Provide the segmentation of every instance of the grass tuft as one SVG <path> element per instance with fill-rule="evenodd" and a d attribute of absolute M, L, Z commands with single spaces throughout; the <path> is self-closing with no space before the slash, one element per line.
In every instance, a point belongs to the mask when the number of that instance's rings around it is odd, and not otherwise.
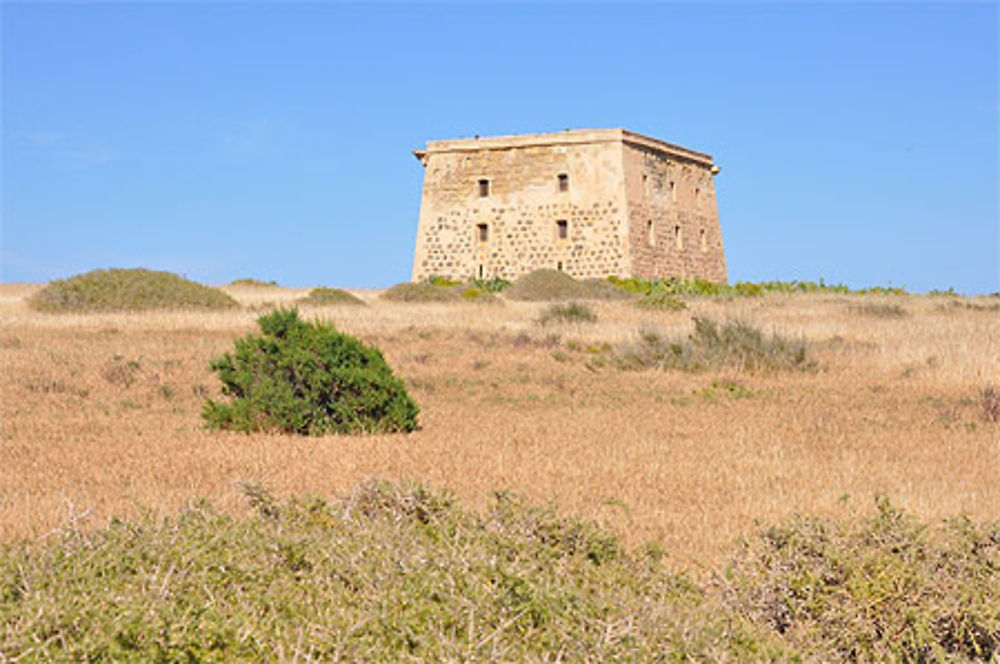
<path fill-rule="evenodd" d="M 664 291 L 656 291 L 645 295 L 636 301 L 634 305 L 642 309 L 661 311 L 678 311 L 686 309 L 687 305 L 675 296 Z"/>
<path fill-rule="evenodd" d="M 774 333 L 769 337 L 760 330 L 744 322 L 731 320 L 721 326 L 711 319 L 694 317 L 695 331 L 686 338 L 669 339 L 652 330 L 641 331 L 639 340 L 618 350 L 616 358 L 619 367 L 629 369 L 641 369 L 652 368 L 697 371 L 727 367 L 745 371 L 799 370 L 812 368 L 815 364 L 809 360 L 805 340 L 791 340 Z"/>
<path fill-rule="evenodd" d="M 548 307 L 542 314 L 538 321 L 539 325 L 545 325 L 557 323 L 592 323 L 597 321 L 597 316 L 590 307 L 585 304 L 574 302 L 564 304 L 555 304 Z"/>
<path fill-rule="evenodd" d="M 168 272 L 139 269 L 118 269 L 96 270 L 64 280 L 53 281 L 29 299 L 29 305 L 36 310 L 55 313 L 73 313 L 127 311 L 142 311 L 160 309 L 186 309 L 219 310 L 238 308 L 238 304 L 233 298 L 219 290 L 190 281 Z"/>
<path fill-rule="evenodd" d="M 882 318 L 897 319 L 907 317 L 909 314 L 906 309 L 897 304 L 883 303 L 863 303 L 863 304 L 850 305 L 849 309 L 852 313 L 864 316 Z"/>

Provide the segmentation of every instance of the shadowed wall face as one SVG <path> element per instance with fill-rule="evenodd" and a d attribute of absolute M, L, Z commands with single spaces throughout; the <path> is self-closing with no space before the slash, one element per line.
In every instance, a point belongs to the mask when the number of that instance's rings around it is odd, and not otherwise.
<path fill-rule="evenodd" d="M 510 279 L 537 269 L 558 269 L 578 278 L 617 276 L 696 276 L 724 282 L 726 275 L 709 157 L 619 129 L 566 131 L 560 133 L 430 142 L 426 151 L 416 152 L 426 170 L 413 271 L 414 282 L 436 275 L 457 279 L 500 277 Z M 675 230 L 681 240 L 670 245 L 664 239 Z M 664 182 L 673 182 L 673 194 L 664 194 Z"/>

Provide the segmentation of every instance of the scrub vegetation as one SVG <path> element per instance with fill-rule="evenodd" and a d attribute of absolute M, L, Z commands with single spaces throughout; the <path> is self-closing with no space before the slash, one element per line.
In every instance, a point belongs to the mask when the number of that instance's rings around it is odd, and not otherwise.
<path fill-rule="evenodd" d="M 800 517 L 754 534 L 713 578 L 699 584 L 665 563 L 661 546 L 650 544 L 630 551 L 606 528 L 528 504 L 507 492 L 495 492 L 484 514 L 464 508 L 448 493 L 370 481 L 345 498 L 277 501 L 258 486 L 243 486 L 255 513 L 238 519 L 200 503 L 168 519 L 116 520 L 105 529 L 89 533 L 68 532 L 40 547 L 7 545 L 0 549 L 0 654 L 10 659 L 148 661 L 252 660 L 359 661 L 435 660 L 540 661 L 556 657 L 572 661 L 652 660 L 767 661 L 987 661 L 1000 651 L 1000 523 L 980 524 L 962 518 L 933 530 L 880 499 L 876 516 L 838 522 Z"/>
<path fill-rule="evenodd" d="M 308 319 L 279 310 L 259 324 L 253 306 L 290 306 L 309 291 L 272 286 L 227 288 L 245 307 L 222 310 L 97 311 L 60 316 L 39 312 L 28 302 L 40 287 L 0 284 L 0 627 L 0 661 L 476 660 L 987 661 L 998 656 L 1000 505 L 1000 325 L 994 296 L 779 291 L 752 297 L 670 294 L 685 310 L 637 307 L 641 292 L 618 299 L 517 300 L 481 287 L 504 306 L 468 307 L 463 284 L 430 286 L 459 291 L 454 300 L 411 304 L 365 294 L 369 306 L 313 308 Z M 292 376 L 292 394 L 320 395 L 301 415 L 320 411 L 335 372 L 309 344 L 274 353 L 288 339 L 317 335 L 331 346 L 376 349 L 420 409 L 420 428 L 404 434 L 372 426 L 359 435 L 291 435 L 340 429 L 306 425 L 215 429 L 201 418 L 206 401 L 231 406 L 228 383 L 210 363 L 228 355 L 227 370 L 235 376 Z M 586 324 L 538 325 L 547 309 L 577 302 L 597 317 Z M 851 306 L 898 304 L 906 316 L 862 315 Z M 242 377 L 231 384 L 257 394 Z"/>
<path fill-rule="evenodd" d="M 307 296 L 298 300 L 298 304 L 308 306 L 345 305 L 365 305 L 364 301 L 352 294 L 342 289 L 325 287 L 318 287 L 311 290 Z"/>
<path fill-rule="evenodd" d="M 40 311 L 55 313 L 76 313 L 122 311 L 143 311 L 155 309 L 186 309 L 221 310 L 239 307 L 236 300 L 219 290 L 190 281 L 171 273 L 138 268 L 97 270 L 63 280 L 54 281 L 33 295 L 30 301 L 31 306 Z"/>

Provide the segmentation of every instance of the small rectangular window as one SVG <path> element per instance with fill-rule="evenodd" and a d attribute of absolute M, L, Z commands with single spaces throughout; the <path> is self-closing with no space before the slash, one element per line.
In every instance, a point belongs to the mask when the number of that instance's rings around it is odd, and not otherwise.
<path fill-rule="evenodd" d="M 699 234 L 700 238 L 700 247 L 702 252 L 707 252 L 708 248 L 707 239 L 707 235 L 705 229 L 701 229 Z"/>
<path fill-rule="evenodd" d="M 677 225 L 674 228 L 675 243 L 677 249 L 684 249 L 683 238 L 681 226 Z"/>
<path fill-rule="evenodd" d="M 556 220 L 557 234 L 557 239 L 568 239 L 568 220 Z"/>
<path fill-rule="evenodd" d="M 671 202 L 676 202 L 676 191 L 675 182 L 671 181 L 669 184 L 669 193 Z"/>
<path fill-rule="evenodd" d="M 655 246 L 655 230 L 653 220 L 647 220 L 647 242 L 649 246 Z"/>
<path fill-rule="evenodd" d="M 562 261 L 558 261 L 557 264 L 557 270 L 559 271 L 563 271 L 563 263 Z"/>
<path fill-rule="evenodd" d="M 490 194 L 490 181 L 487 179 L 481 179 L 478 181 L 479 189 L 479 197 L 488 197 Z"/>
<path fill-rule="evenodd" d="M 481 263 L 478 267 L 478 277 L 479 279 L 483 279 L 485 274 L 484 269 L 484 267 Z"/>
<path fill-rule="evenodd" d="M 568 174 L 563 173 L 558 175 L 558 187 L 560 192 L 565 192 L 569 190 L 569 178 Z"/>
<path fill-rule="evenodd" d="M 488 224 L 484 223 L 477 224 L 478 238 L 479 242 L 483 243 L 488 242 L 489 236 L 489 229 Z"/>

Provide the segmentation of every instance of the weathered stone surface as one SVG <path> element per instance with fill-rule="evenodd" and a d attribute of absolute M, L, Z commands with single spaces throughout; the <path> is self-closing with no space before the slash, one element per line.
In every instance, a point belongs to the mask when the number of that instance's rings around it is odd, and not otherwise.
<path fill-rule="evenodd" d="M 509 279 L 540 268 L 560 269 L 579 279 L 612 275 L 657 278 L 676 276 L 726 282 L 727 274 L 714 188 L 715 169 L 710 156 L 621 129 L 606 129 L 428 142 L 426 150 L 414 152 L 426 169 L 413 270 L 414 282 L 436 274 L 455 279 L 496 276 Z"/>

